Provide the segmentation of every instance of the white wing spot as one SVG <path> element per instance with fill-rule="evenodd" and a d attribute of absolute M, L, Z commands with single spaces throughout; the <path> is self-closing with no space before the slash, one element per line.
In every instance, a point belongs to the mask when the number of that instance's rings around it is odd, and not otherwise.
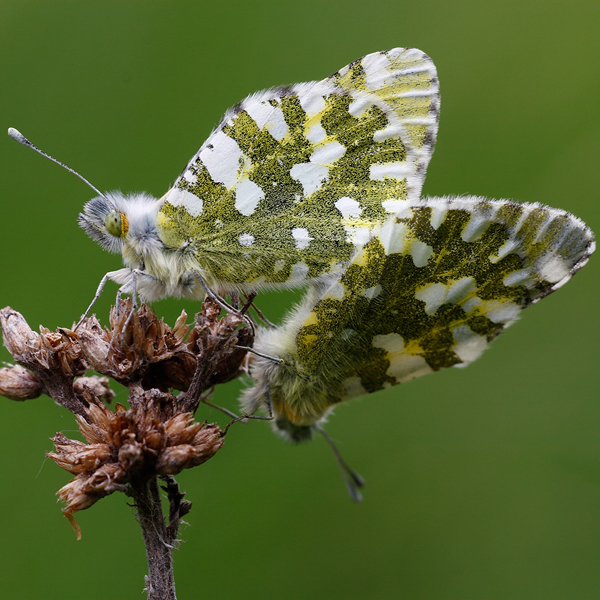
<path fill-rule="evenodd" d="M 356 376 L 350 377 L 341 382 L 347 397 L 353 397 L 365 395 L 366 391 L 361 382 L 360 378 Z"/>
<path fill-rule="evenodd" d="M 412 257 L 414 265 L 419 268 L 424 267 L 427 265 L 429 259 L 433 254 L 433 248 L 426 244 L 422 242 L 417 240 L 411 244 L 410 253 Z"/>
<path fill-rule="evenodd" d="M 434 372 L 423 356 L 406 353 L 397 356 L 389 356 L 390 366 L 385 373 L 391 377 L 393 377 L 400 383 Z"/>
<path fill-rule="evenodd" d="M 290 171 L 290 175 L 303 186 L 304 195 L 309 196 L 319 189 L 323 183 L 323 182 L 327 180 L 329 173 L 328 167 L 322 165 L 311 163 L 301 163 L 293 166 Z"/>
<path fill-rule="evenodd" d="M 476 281 L 471 277 L 464 277 L 460 279 L 453 281 L 448 288 L 444 303 L 459 303 L 476 288 Z"/>
<path fill-rule="evenodd" d="M 403 131 L 401 127 L 397 124 L 391 124 L 385 128 L 374 132 L 373 136 L 374 142 L 382 142 L 390 138 L 400 138 Z"/>
<path fill-rule="evenodd" d="M 319 121 L 310 127 L 305 134 L 307 139 L 313 143 L 319 143 L 323 141 L 327 136 L 326 132 Z"/>
<path fill-rule="evenodd" d="M 483 302 L 478 296 L 473 296 L 461 304 L 463 310 L 467 313 L 477 313 L 485 316 L 495 323 L 502 323 L 508 326 L 514 322 L 518 317 L 521 309 L 518 305 L 508 301 L 488 300 Z"/>
<path fill-rule="evenodd" d="M 238 239 L 240 244 L 245 247 L 249 247 L 253 244 L 255 240 L 254 236 L 248 233 L 245 233 L 240 235 Z"/>
<path fill-rule="evenodd" d="M 396 213 L 401 207 L 405 200 L 398 200 L 390 199 L 382 202 L 382 206 L 387 213 Z"/>
<path fill-rule="evenodd" d="M 496 254 L 490 256 L 490 261 L 494 264 L 498 262 L 506 256 L 519 248 L 520 244 L 518 240 L 513 239 L 509 239 L 499 248 Z"/>
<path fill-rule="evenodd" d="M 399 382 L 404 382 L 428 373 L 432 372 L 431 368 L 423 357 L 418 355 L 413 354 L 405 348 L 403 338 L 398 334 L 394 333 L 392 334 L 380 335 L 374 336 L 372 344 L 374 347 L 384 349 L 387 353 L 386 358 L 389 360 L 390 364 L 386 372 L 387 375 L 394 378 Z"/>
<path fill-rule="evenodd" d="M 453 351 L 461 360 L 465 364 L 470 363 L 480 356 L 487 346 L 487 342 L 486 338 L 475 333 L 464 324 L 454 329 L 452 333 L 456 341 Z M 462 365 L 454 365 L 457 366 L 464 366 Z"/>
<path fill-rule="evenodd" d="M 518 318 L 521 308 L 516 304 L 507 301 L 503 302 L 495 301 L 490 301 L 489 303 L 491 307 L 485 311 L 486 316 L 494 323 L 512 324 Z"/>
<path fill-rule="evenodd" d="M 522 270 L 515 271 L 506 275 L 503 280 L 503 284 L 508 287 L 512 286 L 523 285 L 529 288 L 536 282 L 531 272 L 527 269 L 520 269 Z"/>
<path fill-rule="evenodd" d="M 396 224 L 392 218 L 382 229 L 380 235 L 381 241 L 387 254 L 403 253 L 412 237 L 412 232 L 408 226 L 402 222 Z"/>
<path fill-rule="evenodd" d="M 345 225 L 344 229 L 346 233 L 346 239 L 348 242 L 357 246 L 362 246 L 368 242 L 371 238 L 372 233 L 369 227 L 365 226 L 355 226 Z"/>
<path fill-rule="evenodd" d="M 476 308 L 480 308 L 483 304 L 482 300 L 478 296 L 474 296 L 463 302 L 461 306 L 463 310 L 467 313 L 473 312 Z"/>
<path fill-rule="evenodd" d="M 343 284 L 338 280 L 336 283 L 331 286 L 327 293 L 326 297 L 331 299 L 338 300 L 343 300 L 346 294 L 346 289 Z"/>
<path fill-rule="evenodd" d="M 391 334 L 379 335 L 374 336 L 372 343 L 373 347 L 383 349 L 387 352 L 394 353 L 398 353 L 404 351 L 404 340 L 398 333 L 392 333 Z"/>
<path fill-rule="evenodd" d="M 346 149 L 341 143 L 333 141 L 335 142 L 330 142 L 319 148 L 311 155 L 309 162 L 322 165 L 329 165 L 335 162 L 345 154 Z"/>
<path fill-rule="evenodd" d="M 362 64 L 366 77 L 366 85 L 369 90 L 376 90 L 381 88 L 385 85 L 387 80 L 396 76 L 387 68 L 392 65 L 386 55 L 382 53 L 373 53 L 363 59 Z"/>
<path fill-rule="evenodd" d="M 569 276 L 570 274 L 570 266 L 568 262 L 556 255 L 552 255 L 547 258 L 543 256 L 544 263 L 539 270 L 539 274 L 541 278 L 551 283 L 556 283 Z"/>
<path fill-rule="evenodd" d="M 362 291 L 362 295 L 370 300 L 371 300 L 381 294 L 382 290 L 382 286 L 378 283 L 377 285 Z"/>
<path fill-rule="evenodd" d="M 299 97 L 300 104 L 302 108 L 306 113 L 309 118 L 319 113 L 324 110 L 325 106 L 325 100 L 322 95 L 318 95 L 312 94 L 309 92 L 305 94 L 299 94 L 298 99 Z"/>
<path fill-rule="evenodd" d="M 240 162 L 245 156 L 236 142 L 221 131 L 217 131 L 211 139 L 212 150 L 208 146 L 198 154 L 200 159 L 207 169 L 211 177 L 215 182 L 222 183 L 228 187 L 234 186 L 237 182 L 237 176 L 240 166 Z"/>
<path fill-rule="evenodd" d="M 304 281 L 309 271 L 309 267 L 303 262 L 301 262 L 293 265 L 291 271 L 289 281 Z"/>
<path fill-rule="evenodd" d="M 292 235 L 295 241 L 296 247 L 299 250 L 305 249 L 314 238 L 310 236 L 308 230 L 305 228 L 293 228 L 292 231 Z"/>
<path fill-rule="evenodd" d="M 276 140 L 282 140 L 288 132 L 288 127 L 283 112 L 280 107 L 274 107 L 267 102 L 261 102 L 251 101 L 244 105 L 244 109 L 252 118 L 260 129 L 266 128 Z"/>
<path fill-rule="evenodd" d="M 334 205 L 339 211 L 344 218 L 359 217 L 362 211 L 361 207 L 359 202 L 349 197 L 343 197 L 336 201 Z"/>
<path fill-rule="evenodd" d="M 422 301 L 426 304 L 425 311 L 427 315 L 433 315 L 442 304 L 446 295 L 446 287 L 441 283 L 434 283 L 422 288 L 418 289 L 415 295 L 417 299 Z"/>
<path fill-rule="evenodd" d="M 437 230 L 444 220 L 447 214 L 448 210 L 447 208 L 441 208 L 437 206 L 431 206 L 431 218 L 430 222 L 433 229 Z"/>
<path fill-rule="evenodd" d="M 477 240 L 487 229 L 491 222 L 488 218 L 482 215 L 472 214 L 468 223 L 462 233 L 462 240 L 465 242 L 472 242 Z"/>
<path fill-rule="evenodd" d="M 469 295 L 476 287 L 476 283 L 474 279 L 470 277 L 465 277 L 454 281 L 449 285 L 445 285 L 441 283 L 435 283 L 418 289 L 415 295 L 417 299 L 426 303 L 425 312 L 429 315 L 433 315 L 443 304 L 452 303 L 454 304 L 459 303 Z"/>
<path fill-rule="evenodd" d="M 359 117 L 368 109 L 373 106 L 373 102 L 369 96 L 363 96 L 357 98 L 351 102 L 348 108 L 348 112 L 354 117 Z"/>
<path fill-rule="evenodd" d="M 254 182 L 248 179 L 244 179 L 235 187 L 235 207 L 243 216 L 249 216 L 253 214 L 260 201 L 266 197 L 261 187 Z"/>
<path fill-rule="evenodd" d="M 202 213 L 203 207 L 203 200 L 189 191 L 177 188 L 173 188 L 167 195 L 165 200 L 174 206 L 181 206 L 193 217 L 197 217 Z"/>
<path fill-rule="evenodd" d="M 393 163 L 375 164 L 370 166 L 370 178 L 373 180 L 383 180 L 386 178 L 391 178 L 400 180 L 415 174 L 415 166 L 412 164 L 398 162 Z"/>

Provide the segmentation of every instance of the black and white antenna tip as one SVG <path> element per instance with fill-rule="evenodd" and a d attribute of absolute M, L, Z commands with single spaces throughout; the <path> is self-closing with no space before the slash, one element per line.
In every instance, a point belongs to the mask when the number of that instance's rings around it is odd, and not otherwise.
<path fill-rule="evenodd" d="M 16 129 L 12 127 L 8 127 L 8 134 L 12 139 L 21 144 L 27 146 L 32 146 L 31 142 Z"/>

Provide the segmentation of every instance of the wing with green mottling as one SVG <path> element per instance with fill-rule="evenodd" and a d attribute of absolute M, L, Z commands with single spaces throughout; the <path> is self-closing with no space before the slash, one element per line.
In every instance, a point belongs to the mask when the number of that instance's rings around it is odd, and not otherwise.
<path fill-rule="evenodd" d="M 389 215 L 395 213 L 406 200 L 418 199 L 435 141 L 439 108 L 439 93 L 435 67 L 425 54 L 415 49 L 396 49 L 367 55 L 323 81 L 297 84 L 254 94 L 229 111 L 166 196 L 158 217 L 158 232 L 166 247 L 193 253 L 209 282 L 221 289 L 290 286 L 316 280 L 348 263 L 356 246 L 364 243 Z"/>
<path fill-rule="evenodd" d="M 284 358 L 284 363 L 275 367 L 259 361 L 254 374 L 260 384 L 247 397 L 250 405 L 268 392 L 280 423 L 308 428 L 326 413 L 327 409 L 345 399 L 373 392 L 446 367 L 465 365 L 477 358 L 493 338 L 516 320 L 521 310 L 560 287 L 586 262 L 594 247 L 592 233 L 580 220 L 566 212 L 534 204 L 524 204 L 475 198 L 433 198 L 417 203 L 407 203 L 354 258 L 344 274 L 326 289 L 314 292 L 278 332 L 269 332 L 257 345 L 263 353 Z"/>

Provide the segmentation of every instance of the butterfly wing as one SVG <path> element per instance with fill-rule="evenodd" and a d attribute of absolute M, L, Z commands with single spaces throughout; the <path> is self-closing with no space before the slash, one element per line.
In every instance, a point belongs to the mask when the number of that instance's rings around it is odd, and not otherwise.
<path fill-rule="evenodd" d="M 408 204 L 395 216 L 355 256 L 346 272 L 325 290 L 314 289 L 298 311 L 277 331 L 268 333 L 259 343 L 260 351 L 285 359 L 282 365 L 256 363 L 259 385 L 254 396 L 269 394 L 282 428 L 307 428 L 326 413 L 330 407 L 348 398 L 372 392 L 451 366 L 464 366 L 479 357 L 490 341 L 517 319 L 521 310 L 562 286 L 588 259 L 595 247 L 591 231 L 577 218 L 564 211 L 538 205 L 472 198 L 435 198 Z"/>
<path fill-rule="evenodd" d="M 221 289 L 292 286 L 320 278 L 348 263 L 356 244 L 364 243 L 375 229 L 407 199 L 418 199 L 437 132 L 439 97 L 435 66 L 425 54 L 415 49 L 396 49 L 367 55 L 323 81 L 297 84 L 253 94 L 228 112 L 165 197 L 158 218 L 158 232 L 167 247 L 192 251 L 211 282 Z"/>
<path fill-rule="evenodd" d="M 430 58 L 419 50 L 412 48 L 397 48 L 389 51 L 370 54 L 350 64 L 329 78 L 331 82 L 350 93 L 360 92 L 371 97 L 375 96 L 390 120 L 389 135 L 397 133 L 407 151 L 408 159 L 402 165 L 382 167 L 392 162 L 384 156 L 374 163 L 381 165 L 379 168 L 404 170 L 407 174 L 408 200 L 419 199 L 426 170 L 434 150 L 438 130 L 440 102 L 439 87 L 436 70 Z"/>

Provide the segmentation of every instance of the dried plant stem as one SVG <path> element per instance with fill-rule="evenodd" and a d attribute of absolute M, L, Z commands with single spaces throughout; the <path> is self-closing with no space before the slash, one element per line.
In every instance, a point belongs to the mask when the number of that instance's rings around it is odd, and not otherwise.
<path fill-rule="evenodd" d="M 148 600 L 176 600 L 175 586 L 172 563 L 172 551 L 177 532 L 167 528 L 162 509 L 159 487 L 157 477 L 153 476 L 149 479 L 131 482 L 132 494 L 134 498 L 137 510 L 137 518 L 140 524 L 145 544 L 148 564 L 148 575 L 146 579 L 146 588 L 148 595 Z"/>

